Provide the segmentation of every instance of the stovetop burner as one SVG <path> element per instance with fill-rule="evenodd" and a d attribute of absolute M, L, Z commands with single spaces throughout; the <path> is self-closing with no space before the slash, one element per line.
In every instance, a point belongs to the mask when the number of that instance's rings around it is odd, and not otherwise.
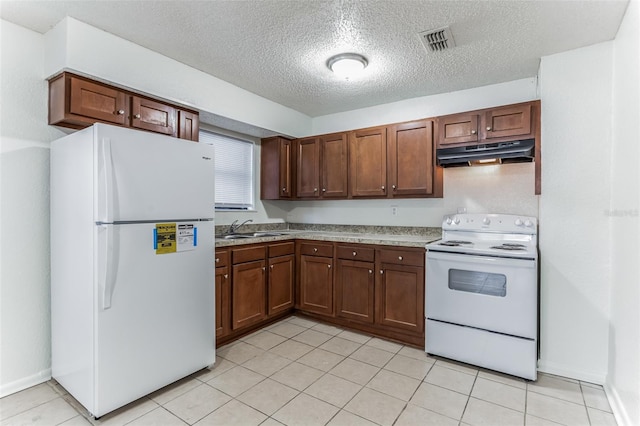
<path fill-rule="evenodd" d="M 520 244 L 504 243 L 504 244 L 497 246 L 493 246 L 489 248 L 494 249 L 503 250 L 514 251 L 524 251 L 526 247 L 525 245 Z"/>
<path fill-rule="evenodd" d="M 471 244 L 473 243 L 469 241 L 457 240 L 449 240 L 445 241 L 442 241 L 437 244 L 444 246 L 448 246 L 452 247 L 459 246 L 467 244 Z"/>

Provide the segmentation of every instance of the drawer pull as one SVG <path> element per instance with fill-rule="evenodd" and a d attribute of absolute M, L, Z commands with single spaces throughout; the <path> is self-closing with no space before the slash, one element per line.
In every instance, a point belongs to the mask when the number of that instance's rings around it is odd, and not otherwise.
<path fill-rule="evenodd" d="M 215 260 L 216 263 L 219 263 L 220 260 L 221 259 L 216 257 Z"/>
<path fill-rule="evenodd" d="M 380 274 L 384 274 L 384 270 L 381 269 L 380 272 Z"/>
<path fill-rule="evenodd" d="M 225 280 L 228 279 L 228 274 L 224 274 L 224 278 Z"/>
<path fill-rule="evenodd" d="M 266 267 L 262 267 L 262 271 L 266 271 Z"/>
<path fill-rule="evenodd" d="M 403 257 L 402 256 L 398 256 L 398 260 L 402 261 L 403 259 Z"/>
<path fill-rule="evenodd" d="M 313 252 L 315 253 L 319 250 L 317 248 L 313 248 Z"/>
<path fill-rule="evenodd" d="M 354 250 L 352 254 L 354 255 L 352 256 L 357 256 L 357 252 L 355 251 Z"/>
<path fill-rule="evenodd" d="M 125 111 L 121 109 L 122 110 L 118 110 L 117 113 L 117 115 L 122 115 L 126 112 Z"/>
<path fill-rule="evenodd" d="M 140 119 L 141 117 L 141 115 L 139 114 L 135 114 L 134 117 L 136 119 Z"/>
<path fill-rule="evenodd" d="M 368 271 L 370 275 L 371 273 L 372 275 L 373 271 L 371 269 Z"/>
<path fill-rule="evenodd" d="M 330 270 L 331 266 L 331 265 L 329 264 L 327 265 Z"/>
<path fill-rule="evenodd" d="M 274 266 L 275 265 L 270 265 L 270 269 L 273 270 Z"/>

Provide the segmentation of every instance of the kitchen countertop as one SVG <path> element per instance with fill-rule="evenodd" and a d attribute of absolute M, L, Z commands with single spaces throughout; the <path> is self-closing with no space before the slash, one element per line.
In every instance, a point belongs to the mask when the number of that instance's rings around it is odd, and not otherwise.
<path fill-rule="evenodd" d="M 426 244 L 441 239 L 441 228 L 367 227 L 337 225 L 327 225 L 323 227 L 327 230 L 322 230 L 323 226 L 314 225 L 307 229 L 270 230 L 270 232 L 283 233 L 277 236 L 265 236 L 245 238 L 232 240 L 217 238 L 215 242 L 215 247 L 225 247 L 259 243 L 267 243 L 300 239 L 336 242 L 394 246 L 405 247 L 418 247 L 423 248 Z M 412 234 L 399 233 L 405 229 Z"/>

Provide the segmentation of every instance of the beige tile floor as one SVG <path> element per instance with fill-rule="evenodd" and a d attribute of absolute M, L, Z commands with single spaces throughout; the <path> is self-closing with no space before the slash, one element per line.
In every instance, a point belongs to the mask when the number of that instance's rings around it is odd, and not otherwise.
<path fill-rule="evenodd" d="M 332 426 L 383 425 L 405 426 L 410 425 L 616 425 L 615 420 L 601 386 L 555 376 L 541 374 L 535 383 L 428 356 L 420 350 L 293 316 L 219 349 L 215 366 L 192 375 L 97 420 L 88 417 L 86 412 L 61 386 L 51 381 L 0 399 L 0 425 L 181 425 L 328 425 Z"/>

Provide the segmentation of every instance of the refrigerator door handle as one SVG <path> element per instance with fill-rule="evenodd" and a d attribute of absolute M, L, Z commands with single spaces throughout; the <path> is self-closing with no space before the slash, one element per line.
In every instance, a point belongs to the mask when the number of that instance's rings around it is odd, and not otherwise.
<path fill-rule="evenodd" d="M 109 138 L 103 138 L 101 146 L 101 154 L 103 174 L 104 190 L 105 199 L 104 200 L 104 205 L 106 217 L 101 221 L 109 223 L 114 221 L 113 214 L 114 192 L 115 189 L 113 173 L 113 161 L 112 156 L 111 143 Z"/>
<path fill-rule="evenodd" d="M 102 304 L 102 309 L 106 310 L 111 308 L 113 294 L 115 286 L 115 279 L 118 267 L 117 263 L 119 247 L 117 235 L 115 235 L 116 231 L 114 225 L 100 225 L 104 227 L 105 233 L 104 243 L 105 265 L 105 269 L 102 286 L 103 291 Z"/>

